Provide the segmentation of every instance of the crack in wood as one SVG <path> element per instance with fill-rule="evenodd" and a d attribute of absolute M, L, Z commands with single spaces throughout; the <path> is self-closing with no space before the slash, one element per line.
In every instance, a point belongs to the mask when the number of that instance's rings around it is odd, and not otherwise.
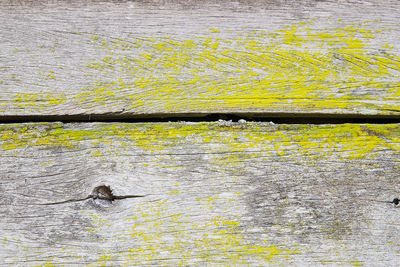
<path fill-rule="evenodd" d="M 78 202 L 90 199 L 97 200 L 95 199 L 105 200 L 111 202 L 115 200 L 119 200 L 123 199 L 132 198 L 144 197 L 148 195 L 124 195 L 120 196 L 116 195 L 113 194 L 111 189 L 110 186 L 102 185 L 101 185 L 94 188 L 91 194 L 84 198 L 78 199 L 71 199 L 58 202 L 43 203 L 37 204 L 40 205 L 55 205 L 69 203 L 74 202 Z"/>

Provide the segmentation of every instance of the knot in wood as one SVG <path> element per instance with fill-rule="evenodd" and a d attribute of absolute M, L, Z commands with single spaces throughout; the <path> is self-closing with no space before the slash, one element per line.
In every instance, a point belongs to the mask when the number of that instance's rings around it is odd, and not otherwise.
<path fill-rule="evenodd" d="M 114 196 L 110 187 L 111 186 L 102 185 L 94 188 L 91 195 L 93 199 L 99 199 L 111 201 L 115 200 L 115 196 Z"/>
<path fill-rule="evenodd" d="M 394 198 L 392 202 L 395 206 L 399 205 L 400 201 L 399 198 Z"/>

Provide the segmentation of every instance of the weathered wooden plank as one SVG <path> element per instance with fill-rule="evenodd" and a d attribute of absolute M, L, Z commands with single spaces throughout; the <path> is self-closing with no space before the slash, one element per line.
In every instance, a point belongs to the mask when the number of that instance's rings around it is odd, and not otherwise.
<path fill-rule="evenodd" d="M 0 125 L 0 208 L 2 215 L 0 219 L 0 260 L 1 264 L 34 265 L 40 264 L 139 265 L 224 265 L 249 264 L 256 266 L 271 264 L 319 265 L 329 263 L 348 265 L 375 265 L 396 266 L 400 259 L 399 209 L 386 202 L 400 195 L 398 182 L 400 125 L 275 125 L 268 123 L 235 123 L 222 121 L 213 123 L 86 124 L 69 124 L 53 123 Z M 90 200 L 51 205 L 38 205 L 65 200 L 85 198 L 99 184 L 111 185 L 115 194 L 149 194 L 142 198 L 116 200 L 112 204 Z"/>
<path fill-rule="evenodd" d="M 155 2 L 135 1 L 0 1 L 0 111 L 3 116 L 22 115 L 111 114 L 134 116 L 154 114 L 228 112 L 281 113 L 380 114 L 399 115 L 400 21 L 397 15 L 400 5 L 399 1 L 293 1 L 289 3 L 278 1 L 249 1 L 241 2 L 219 1 L 192 1 L 185 3 L 178 1 Z"/>

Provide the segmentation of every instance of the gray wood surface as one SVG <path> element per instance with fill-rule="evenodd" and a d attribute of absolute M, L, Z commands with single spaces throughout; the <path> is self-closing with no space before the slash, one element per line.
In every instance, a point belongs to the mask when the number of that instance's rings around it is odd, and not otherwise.
<path fill-rule="evenodd" d="M 398 1 L 217 1 L 23 1 L 0 1 L 0 115 L 8 116 L 93 114 L 130 117 L 159 114 L 200 114 L 216 112 L 338 114 L 388 115 L 399 116 L 400 24 L 398 13 L 400 5 Z"/>
<path fill-rule="evenodd" d="M 269 123 L 233 123 L 225 120 L 213 123 L 80 124 L 47 123 L 0 125 L 0 238 L 0 265 L 15 264 L 21 266 L 61 264 L 116 265 L 227 265 L 312 265 L 397 266 L 400 259 L 399 209 L 388 203 L 395 197 L 400 197 L 399 179 L 400 125 L 276 125 Z M 143 194 L 147 197 L 108 202 L 92 199 L 61 204 L 43 205 L 70 199 L 81 199 L 89 195 L 94 187 L 103 184 L 110 185 L 116 195 Z"/>

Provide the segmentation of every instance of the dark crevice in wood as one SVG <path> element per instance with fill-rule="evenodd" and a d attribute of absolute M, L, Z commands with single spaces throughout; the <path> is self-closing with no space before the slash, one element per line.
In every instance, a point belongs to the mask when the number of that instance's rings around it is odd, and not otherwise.
<path fill-rule="evenodd" d="M 84 198 L 72 199 L 57 202 L 43 203 L 37 204 L 40 205 L 54 205 L 63 204 L 67 203 L 84 201 L 90 199 L 96 200 L 97 199 L 103 200 L 111 202 L 115 200 L 120 200 L 130 198 L 135 198 L 144 197 L 147 195 L 128 195 L 118 196 L 113 194 L 111 189 L 110 186 L 102 185 L 95 187 L 90 195 Z"/>
<path fill-rule="evenodd" d="M 39 122 L 61 122 L 65 123 L 84 122 L 119 122 L 132 123 L 155 122 L 176 122 L 180 121 L 191 122 L 209 122 L 221 120 L 229 120 L 236 122 L 243 120 L 257 122 L 271 122 L 279 124 L 333 124 L 356 123 L 386 124 L 391 123 L 400 123 L 400 115 L 374 115 L 346 114 L 310 113 L 219 113 L 176 113 L 154 114 L 134 114 L 122 113 L 88 114 L 64 115 L 10 115 L 0 116 L 0 123 L 16 123 Z"/>

